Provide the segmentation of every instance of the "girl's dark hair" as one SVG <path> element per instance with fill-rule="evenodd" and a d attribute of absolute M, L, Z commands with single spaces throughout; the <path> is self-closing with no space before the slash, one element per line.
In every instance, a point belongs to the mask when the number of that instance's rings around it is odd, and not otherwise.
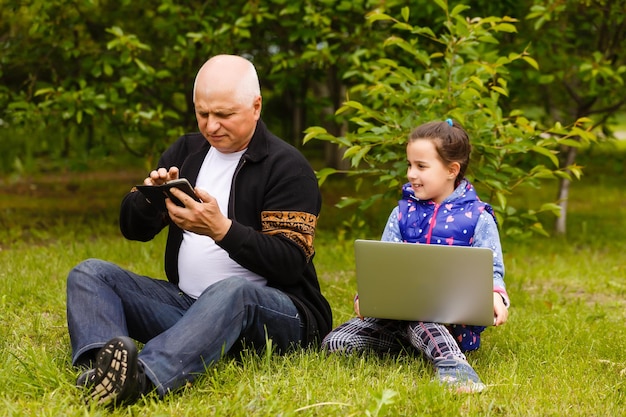
<path fill-rule="evenodd" d="M 469 162 L 471 151 L 471 144 L 467 133 L 459 123 L 449 119 L 453 125 L 451 125 L 446 121 L 437 121 L 429 122 L 419 126 L 412 131 L 408 139 L 409 143 L 419 139 L 429 139 L 434 142 L 437 153 L 444 164 L 448 165 L 453 162 L 460 163 L 460 169 L 455 181 L 456 185 L 464 178 Z"/>

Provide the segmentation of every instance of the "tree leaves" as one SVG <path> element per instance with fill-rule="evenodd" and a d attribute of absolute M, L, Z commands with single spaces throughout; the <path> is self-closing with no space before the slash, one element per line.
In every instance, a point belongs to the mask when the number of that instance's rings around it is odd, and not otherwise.
<path fill-rule="evenodd" d="M 536 216 L 543 212 L 558 213 L 558 205 L 552 202 L 532 202 L 540 208 L 512 207 L 508 197 L 519 187 L 539 187 L 542 181 L 581 172 L 579 168 L 562 166 L 558 158 L 559 146 L 572 144 L 573 138 L 584 134 L 587 141 L 595 140 L 593 134 L 583 128 L 589 121 L 579 120 L 580 127 L 557 125 L 540 130 L 537 123 L 518 109 L 505 113 L 502 99 L 508 97 L 509 66 L 521 60 L 537 70 L 538 64 L 526 51 L 503 53 L 498 49 L 497 33 L 515 33 L 514 19 L 493 17 L 467 19 L 462 14 L 466 7 L 456 6 L 439 30 L 412 25 L 404 8 L 401 12 L 402 25 L 392 14 L 378 12 L 369 14 L 368 20 L 395 22 L 387 28 L 388 36 L 373 60 L 359 55 L 358 62 L 350 71 L 351 76 L 361 80 L 351 91 L 350 100 L 344 101 L 335 115 L 349 116 L 350 128 L 344 136 L 334 136 L 316 129 L 308 129 L 307 141 L 319 137 L 348 147 L 343 157 L 350 161 L 353 175 L 377 178 L 377 184 L 388 184 L 390 192 L 405 180 L 403 169 L 391 168 L 390 161 L 402 161 L 406 158 L 404 147 L 408 133 L 420 123 L 451 117 L 461 122 L 469 133 L 474 149 L 469 175 L 483 193 L 482 197 L 494 206 L 503 233 L 516 237 L 527 237 L 534 233 L 547 234 Z M 357 204 L 362 209 L 371 205 L 381 195 L 368 196 L 360 193 L 355 197 L 347 197 L 341 206 Z M 446 2 L 436 1 L 444 13 L 448 10 Z M 431 59 L 419 59 L 420 66 L 414 64 L 414 57 L 425 57 Z M 420 43 L 420 37 L 431 41 L 428 46 Z M 323 171 L 324 179 L 335 172 Z"/>

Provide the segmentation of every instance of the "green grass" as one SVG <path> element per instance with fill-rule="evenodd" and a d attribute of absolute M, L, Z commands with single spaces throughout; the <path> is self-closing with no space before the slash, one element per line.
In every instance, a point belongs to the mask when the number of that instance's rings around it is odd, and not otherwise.
<path fill-rule="evenodd" d="M 610 416 L 623 415 L 626 407 L 626 327 L 626 263 L 623 256 L 626 250 L 626 196 L 623 191 L 624 154 L 595 149 L 583 158 L 590 174 L 572 186 L 567 238 L 539 238 L 526 242 L 503 242 L 508 288 L 513 304 L 507 325 L 485 331 L 482 348 L 468 356 L 489 389 L 480 395 L 453 395 L 431 382 L 432 369 L 420 356 L 408 354 L 396 357 L 326 355 L 316 351 L 301 351 L 282 356 L 248 353 L 239 358 L 223 360 L 189 389 L 160 401 L 152 396 L 110 415 L 195 416 L 430 416 Z M 3 184 L 0 195 L 0 416 L 96 416 L 110 413 L 83 404 L 80 391 L 73 386 L 77 372 L 70 366 L 69 343 L 65 321 L 65 277 L 73 265 L 88 257 L 107 259 L 138 272 L 162 278 L 162 250 L 164 234 L 150 243 L 126 242 L 117 231 L 117 211 L 121 195 L 143 176 L 142 171 L 119 174 L 84 174 L 78 177 L 54 178 L 38 177 L 27 181 Z M 342 214 L 327 206 L 320 221 L 315 260 L 323 289 L 333 308 L 335 325 L 352 316 L 351 300 L 356 287 L 350 235 L 337 232 Z M 546 198 L 556 194 L 554 187 L 548 186 L 517 198 Z M 324 190 L 327 204 L 334 202 L 341 184 Z M 393 202 L 367 221 L 385 218 Z M 547 230 L 552 219 L 545 218 Z M 379 234 L 375 223 L 370 229 Z"/>

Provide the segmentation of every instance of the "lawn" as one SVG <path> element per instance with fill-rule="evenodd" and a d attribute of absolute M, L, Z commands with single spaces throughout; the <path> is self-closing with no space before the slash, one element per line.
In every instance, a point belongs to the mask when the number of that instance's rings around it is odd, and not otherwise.
<path fill-rule="evenodd" d="M 489 389 L 478 395 L 455 395 L 432 383 L 433 369 L 419 356 L 379 357 L 371 355 L 345 357 L 307 351 L 278 356 L 250 352 L 237 359 L 224 360 L 186 390 L 160 401 L 150 396 L 134 405 L 117 410 L 111 415 L 198 416 L 484 416 L 622 416 L 626 407 L 626 329 L 624 325 L 626 302 L 626 195 L 623 191 L 625 153 L 594 149 L 582 156 L 589 173 L 572 186 L 567 237 L 540 238 L 524 242 L 504 241 L 506 280 L 513 305 L 507 325 L 485 331 L 481 349 L 468 357 Z M 84 405 L 80 391 L 73 386 L 77 373 L 70 365 L 69 342 L 65 322 L 65 277 L 73 265 L 90 256 L 106 259 L 138 272 L 162 278 L 163 234 L 150 243 L 126 242 L 117 231 L 117 211 L 121 196 L 144 176 L 140 169 L 126 172 L 39 176 L 18 181 L 6 179 L 0 190 L 0 312 L 0 416 L 96 416 L 110 413 Z M 324 189 L 326 202 L 316 243 L 317 253 L 315 260 L 323 289 L 333 308 L 335 325 L 351 317 L 351 301 L 355 288 L 351 235 L 337 232 L 343 214 L 332 207 L 339 185 Z M 557 194 L 552 185 L 529 191 L 520 199 L 545 198 Z M 366 237 L 378 237 L 383 222 L 372 225 Z M 367 222 L 384 219 L 393 201 Z M 548 229 L 552 219 L 545 219 Z"/>

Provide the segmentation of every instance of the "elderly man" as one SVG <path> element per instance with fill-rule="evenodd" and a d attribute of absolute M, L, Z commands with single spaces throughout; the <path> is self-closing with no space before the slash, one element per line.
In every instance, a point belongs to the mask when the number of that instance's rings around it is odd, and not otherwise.
<path fill-rule="evenodd" d="M 313 240 L 321 199 L 316 177 L 307 161 L 297 150 L 271 133 L 260 119 L 262 101 L 257 73 L 251 62 L 239 56 L 219 55 L 208 60 L 200 69 L 195 80 L 193 95 L 199 132 L 182 136 L 162 154 L 158 166 L 144 181 L 144 185 L 159 185 L 180 177 L 190 180 L 201 203 L 175 188 L 171 193 L 185 205 L 180 207 L 167 198 L 164 210 L 147 200 L 141 192 L 131 189 L 122 202 L 120 217 L 121 232 L 127 239 L 149 241 L 165 227 L 169 227 L 165 255 L 166 281 L 138 275 L 108 262 L 92 259 L 80 263 L 69 273 L 67 283 L 67 317 L 74 365 L 83 368 L 76 385 L 86 389 L 88 399 L 112 407 L 133 402 L 153 389 L 162 396 L 181 387 L 202 373 L 224 353 L 235 353 L 244 346 L 264 347 L 267 340 L 280 352 L 296 346 L 317 345 L 330 330 L 332 319 L 330 307 L 321 292 L 313 262 Z M 133 339 L 145 344 L 140 353 Z"/>

